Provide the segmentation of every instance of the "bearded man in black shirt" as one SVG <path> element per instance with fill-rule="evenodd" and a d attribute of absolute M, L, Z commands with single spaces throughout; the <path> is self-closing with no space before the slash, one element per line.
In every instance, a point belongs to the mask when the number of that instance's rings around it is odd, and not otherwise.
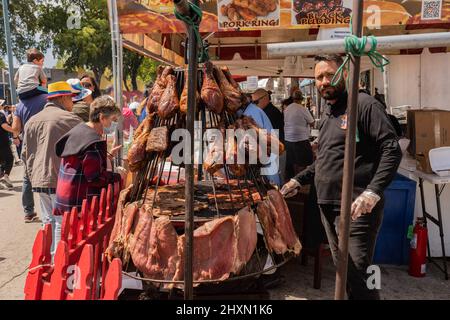
<path fill-rule="evenodd" d="M 366 272 L 372 262 L 376 240 L 382 221 L 384 204 L 383 193 L 393 179 L 400 163 L 402 155 L 397 136 L 383 105 L 378 101 L 366 93 L 359 93 L 358 106 L 355 169 L 353 201 L 351 209 L 352 221 L 350 227 L 347 295 L 349 299 L 380 299 L 379 290 L 369 288 L 366 281 L 370 275 Z M 348 127 L 347 114 L 348 108 L 347 104 L 348 96 L 345 84 L 348 72 L 344 71 L 344 76 L 335 86 L 331 85 L 332 79 L 343 62 L 339 55 L 316 56 L 315 75 L 316 85 L 321 95 L 328 103 L 320 123 L 317 159 L 314 163 L 286 184 L 281 191 L 286 197 L 294 196 L 302 185 L 315 183 L 322 220 L 332 252 L 334 263 L 337 264 L 338 242 L 338 230 L 340 211 L 346 132 Z"/>

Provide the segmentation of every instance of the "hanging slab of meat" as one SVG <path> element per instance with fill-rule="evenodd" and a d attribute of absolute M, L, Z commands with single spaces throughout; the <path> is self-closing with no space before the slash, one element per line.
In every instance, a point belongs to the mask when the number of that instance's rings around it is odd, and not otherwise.
<path fill-rule="evenodd" d="M 128 242 L 129 238 L 132 228 L 135 216 L 138 211 L 138 207 L 137 203 L 131 203 L 123 208 L 121 216 L 116 216 L 116 223 L 118 223 L 119 232 L 111 236 L 109 246 L 107 250 L 108 255 L 110 259 L 115 258 L 122 258 L 123 263 L 127 263 L 129 257 Z M 116 229 L 116 226 L 113 228 Z"/>
<path fill-rule="evenodd" d="M 221 114 L 223 110 L 224 104 L 224 96 L 221 90 L 214 77 L 213 70 L 214 72 L 214 65 L 210 62 L 205 63 L 205 68 L 203 84 L 201 91 L 201 97 L 203 101 L 209 110 L 217 114 Z"/>
<path fill-rule="evenodd" d="M 263 228 L 265 237 L 266 247 L 270 252 L 274 252 L 278 254 L 284 254 L 287 250 L 287 246 L 282 237 L 275 223 L 275 218 L 272 213 L 272 210 L 270 204 L 266 199 L 258 204 L 257 209 L 257 215 L 260 222 Z"/>
<path fill-rule="evenodd" d="M 151 92 L 149 100 L 147 106 L 147 110 L 148 114 L 158 111 L 158 106 L 168 84 L 168 76 L 173 74 L 173 68 L 169 66 L 163 67 L 165 66 L 159 66 L 157 70 L 157 78 Z"/>
<path fill-rule="evenodd" d="M 275 219 L 276 227 L 280 232 L 289 250 L 293 252 L 297 255 L 300 253 L 302 247 L 298 237 L 293 226 L 291 216 L 287 205 L 283 197 L 279 191 L 275 190 L 269 190 L 267 194 L 268 195 L 268 199 L 271 205 L 271 209 L 273 213 L 276 213 Z"/>
<path fill-rule="evenodd" d="M 128 201 L 133 185 L 130 185 L 128 188 L 121 191 L 119 197 L 115 217 L 115 221 L 110 237 L 109 245 L 106 251 L 106 255 L 111 262 L 116 253 L 115 245 L 113 244 L 114 240 L 118 237 L 121 231 L 123 212 L 125 205 Z"/>
<path fill-rule="evenodd" d="M 180 100 L 180 111 L 185 114 L 187 113 L 188 107 L 188 72 L 186 69 L 185 74 L 185 82 L 182 94 Z M 200 101 L 200 97 L 197 90 L 196 91 L 196 105 L 197 107 Z"/>
<path fill-rule="evenodd" d="M 246 169 L 245 164 L 242 164 L 238 163 L 238 153 L 237 142 L 235 138 L 236 137 L 228 137 L 226 143 L 226 156 L 225 154 L 227 167 L 229 169 L 231 173 L 237 177 L 240 177 L 245 175 L 246 173 Z"/>
<path fill-rule="evenodd" d="M 147 116 L 138 127 L 135 132 L 133 138 L 136 139 L 145 132 L 150 132 L 153 124 L 154 115 L 156 114 L 152 113 Z"/>
<path fill-rule="evenodd" d="M 158 115 L 163 119 L 167 119 L 174 115 L 178 111 L 180 107 L 180 103 L 177 92 L 176 85 L 176 78 L 172 75 L 168 75 L 167 79 L 167 86 L 162 96 L 158 106 Z"/>
<path fill-rule="evenodd" d="M 237 255 L 237 242 L 235 230 L 235 224 L 234 217 L 229 216 L 224 218 L 214 220 L 206 223 L 194 231 L 193 275 L 194 281 L 203 280 L 216 280 L 220 281 L 229 278 L 231 272 L 233 272 Z M 185 235 L 179 237 L 178 246 L 178 252 L 180 259 L 177 265 L 177 271 L 175 276 L 175 280 L 183 280 L 184 276 L 184 253 Z"/>
<path fill-rule="evenodd" d="M 130 245 L 131 254 L 133 262 L 138 269 L 148 278 L 160 280 L 172 280 L 175 274 L 177 264 L 179 260 L 178 249 L 178 236 L 173 226 L 168 217 L 162 217 L 157 219 L 153 219 L 149 208 L 140 210 L 139 220 L 132 238 Z"/>
<path fill-rule="evenodd" d="M 238 83 L 236 82 L 231 74 L 230 70 L 225 66 L 221 67 L 221 69 L 224 74 L 229 82 L 233 87 L 241 92 L 242 92 L 240 87 Z"/>
<path fill-rule="evenodd" d="M 255 130 L 257 134 L 258 138 L 258 144 L 260 148 L 266 148 L 267 155 L 271 155 L 271 144 L 278 144 L 278 153 L 281 154 L 285 151 L 285 147 L 283 143 L 281 143 L 274 133 L 263 131 L 256 123 L 253 118 L 247 116 L 243 116 L 243 117 L 237 120 L 234 125 L 237 129 L 250 130 Z"/>
<path fill-rule="evenodd" d="M 213 174 L 224 167 L 225 160 L 224 155 L 224 138 L 222 134 L 217 131 L 215 135 L 208 136 L 208 144 L 207 155 L 204 161 L 203 165 L 205 169 L 208 173 Z"/>
<path fill-rule="evenodd" d="M 244 207 L 246 208 L 241 209 L 234 218 L 235 222 L 235 230 L 237 241 L 237 256 L 233 268 L 233 274 L 239 274 L 242 269 L 250 260 L 256 248 L 257 240 L 256 218 L 254 212 L 248 207 Z"/>
<path fill-rule="evenodd" d="M 289 211 L 285 202 L 281 194 L 275 190 L 269 190 L 267 199 L 259 203 L 257 209 L 257 213 L 259 220 L 262 225 L 265 234 L 266 244 L 268 250 L 277 254 L 283 254 L 287 252 L 292 252 L 296 255 L 300 254 L 301 246 L 300 241 L 295 233 Z"/>
<path fill-rule="evenodd" d="M 160 127 L 152 129 L 148 138 L 146 148 L 146 152 L 162 152 L 167 150 L 169 146 L 169 133 L 168 128 L 164 126 L 165 127 Z"/>
<path fill-rule="evenodd" d="M 241 107 L 242 103 L 242 93 L 231 85 L 222 71 L 222 70 L 215 66 L 214 68 L 214 72 L 221 91 L 225 98 L 225 107 L 229 112 L 234 113 Z"/>
<path fill-rule="evenodd" d="M 127 156 L 129 168 L 131 172 L 136 172 L 145 164 L 146 152 L 147 141 L 151 131 L 154 117 L 155 117 L 155 112 L 146 118 L 138 128 L 133 141 L 132 145 L 129 150 Z"/>

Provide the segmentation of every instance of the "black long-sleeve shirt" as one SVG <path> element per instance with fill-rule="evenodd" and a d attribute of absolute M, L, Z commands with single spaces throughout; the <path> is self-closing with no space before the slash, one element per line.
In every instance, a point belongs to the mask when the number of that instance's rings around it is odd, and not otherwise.
<path fill-rule="evenodd" d="M 400 163 L 402 155 L 398 142 L 398 138 L 385 110 L 381 103 L 369 95 L 360 92 L 358 102 L 357 140 L 356 149 L 353 200 L 367 188 L 381 196 L 393 179 Z M 300 184 L 305 185 L 314 182 L 317 190 L 318 204 L 325 204 L 340 205 L 341 198 L 347 124 L 347 95 L 346 93 L 333 105 L 328 105 L 320 124 L 317 159 L 313 164 L 295 177 Z"/>
<path fill-rule="evenodd" d="M 266 114 L 271 122 L 273 128 L 279 130 L 279 137 L 280 141 L 284 143 L 284 117 L 282 112 L 278 109 L 271 103 L 268 104 L 263 110 Z"/>

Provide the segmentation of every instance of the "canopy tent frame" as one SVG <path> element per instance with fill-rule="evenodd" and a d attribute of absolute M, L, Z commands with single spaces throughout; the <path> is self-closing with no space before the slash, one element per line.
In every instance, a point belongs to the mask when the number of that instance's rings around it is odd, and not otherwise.
<path fill-rule="evenodd" d="M 336 278 L 335 299 L 344 299 L 347 278 L 348 250 L 351 198 L 353 187 L 353 183 L 356 135 L 356 109 L 361 57 L 351 57 L 349 79 L 349 117 L 346 144 L 343 184 L 343 193 L 341 207 L 341 213 L 339 245 L 339 254 Z M 329 53 L 345 53 L 344 40 L 326 40 L 324 41 L 292 42 L 286 43 L 267 43 L 267 51 L 269 58 L 293 56 L 304 56 Z M 442 46 L 450 46 L 450 33 L 435 33 L 377 37 L 378 43 L 378 51 L 382 52 L 395 49 L 411 49 Z M 193 236 L 193 195 L 191 191 L 193 186 L 193 164 L 186 166 L 186 238 L 185 281 L 185 299 L 193 300 L 192 262 Z M 188 27 L 189 42 L 188 51 L 189 61 L 188 126 L 189 133 L 193 136 L 193 117 L 195 110 L 195 96 L 194 91 L 197 73 L 192 71 L 197 69 L 198 65 L 197 56 L 197 46 L 192 27 Z M 361 38 L 363 27 L 363 10 L 362 1 L 353 0 L 354 15 L 353 34 Z M 179 13 L 189 13 L 187 0 L 173 0 Z M 370 50 L 370 43 L 365 49 Z M 198 5 L 197 0 L 191 2 Z M 109 0 L 109 2 L 116 2 L 116 0 Z M 143 54 L 147 52 L 140 50 Z"/>

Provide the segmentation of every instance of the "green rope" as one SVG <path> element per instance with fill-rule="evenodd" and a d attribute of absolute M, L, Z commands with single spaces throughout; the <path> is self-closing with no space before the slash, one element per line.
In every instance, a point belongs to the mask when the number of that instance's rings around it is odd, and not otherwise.
<path fill-rule="evenodd" d="M 175 7 L 174 13 L 177 19 L 181 20 L 187 25 L 192 27 L 199 46 L 199 62 L 201 63 L 205 62 L 209 60 L 209 56 L 208 49 L 204 44 L 200 34 L 199 27 L 202 20 L 202 11 L 200 7 L 190 2 L 188 2 L 191 10 L 193 14 L 192 17 L 188 16 L 185 16 L 178 12 Z"/>
<path fill-rule="evenodd" d="M 336 86 L 341 80 L 343 76 L 344 69 L 347 68 L 350 63 L 351 56 L 356 56 L 360 57 L 365 55 L 368 56 L 372 63 L 375 67 L 381 69 L 382 73 L 384 71 L 384 67 L 388 65 L 391 62 L 376 50 L 377 46 L 377 39 L 373 36 L 364 36 L 361 38 L 356 37 L 355 35 L 352 35 L 345 37 L 345 50 L 347 54 L 343 64 L 339 68 L 334 76 L 332 80 L 332 86 Z M 371 49 L 367 52 L 365 52 L 365 48 L 369 39 L 371 42 Z"/>

